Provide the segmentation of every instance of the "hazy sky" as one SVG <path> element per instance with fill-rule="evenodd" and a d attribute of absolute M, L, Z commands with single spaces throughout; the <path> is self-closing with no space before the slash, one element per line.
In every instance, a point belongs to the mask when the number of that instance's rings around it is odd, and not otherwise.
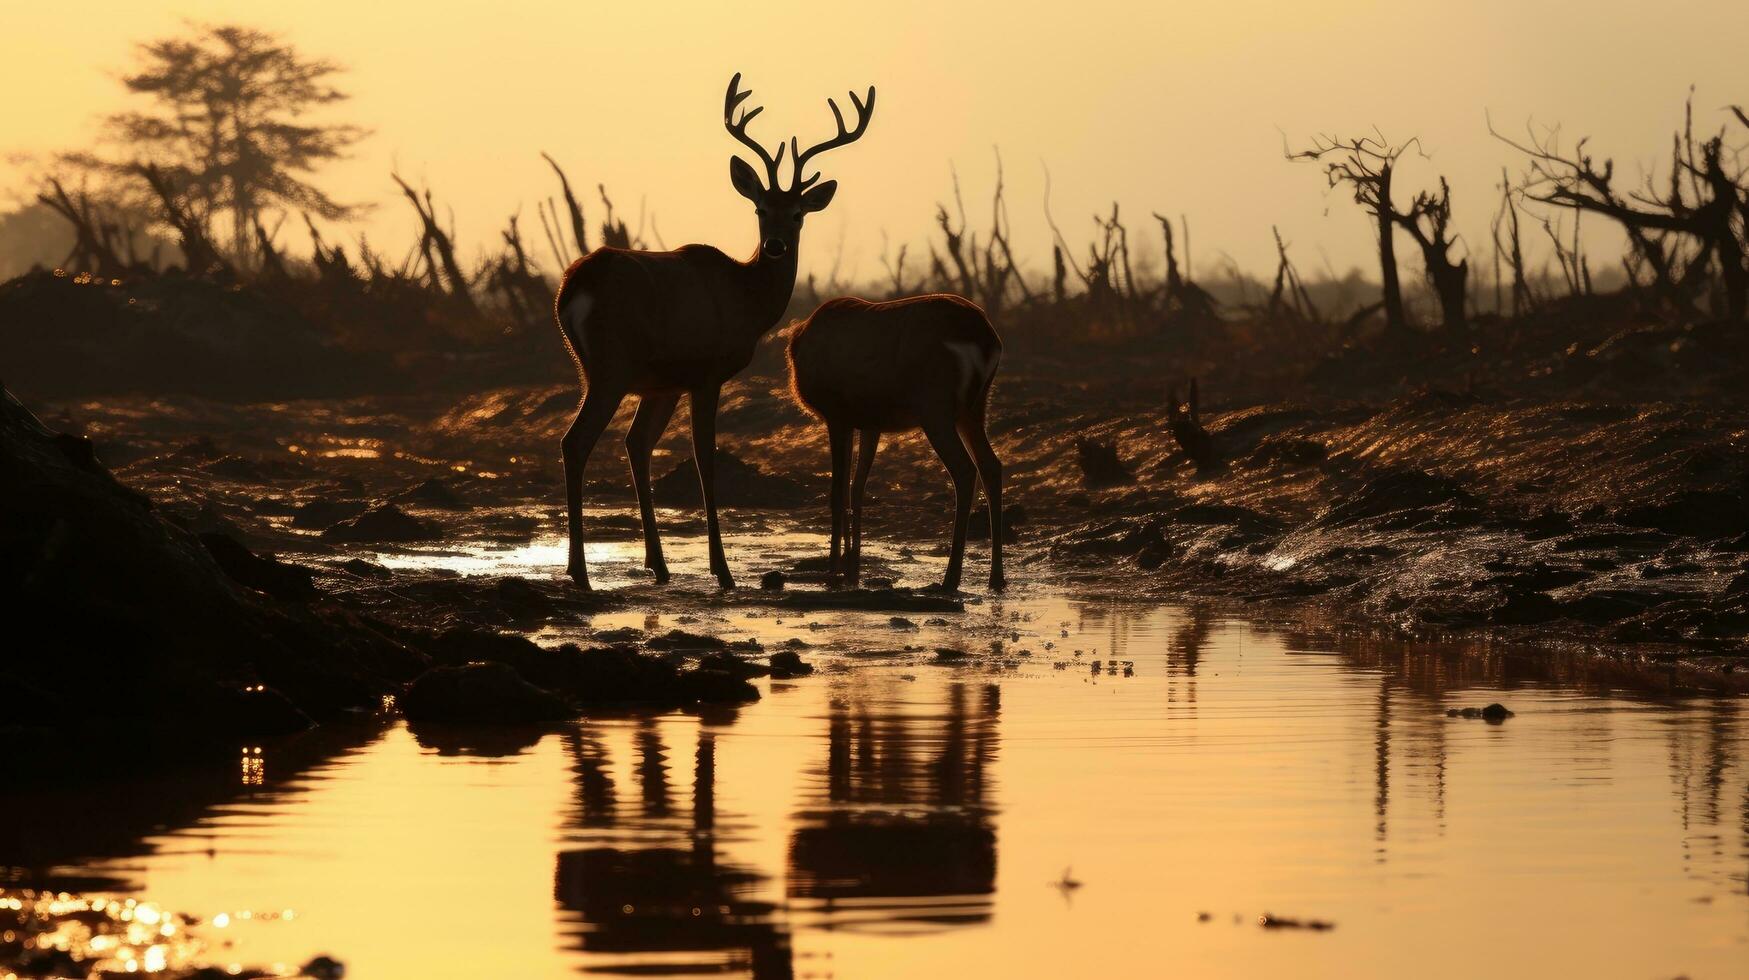
<path fill-rule="evenodd" d="M 506 216 L 517 209 L 544 257 L 534 203 L 557 189 L 538 151 L 552 152 L 585 188 L 602 181 L 631 218 L 644 198 L 668 246 L 702 240 L 738 256 L 752 251 L 752 208 L 729 187 L 727 159 L 736 146 L 719 124 L 726 78 L 739 69 L 766 110 L 752 128 L 770 144 L 797 131 L 805 142 L 831 134 L 824 98 L 873 83 L 881 90 L 876 118 L 863 142 L 820 158 L 840 192 L 829 210 L 809 220 L 803 262 L 823 269 L 843 238 L 846 267 L 865 279 L 879 274 L 880 233 L 917 243 L 933 230 L 933 204 L 950 193 L 949 161 L 958 166 L 975 226 L 986 226 L 995 145 L 1005 158 L 1017 254 L 1048 268 L 1050 243 L 1042 216 L 1043 166 L 1051 168 L 1055 218 L 1081 253 L 1095 212 L 1120 201 L 1137 244 L 1157 253 L 1152 211 L 1188 214 L 1199 271 L 1224 252 L 1259 273 L 1274 265 L 1269 225 L 1278 224 L 1305 270 L 1371 263 L 1371 229 L 1344 193 L 1327 193 L 1317 168 L 1282 160 L 1283 139 L 1379 128 L 1396 140 L 1419 134 L 1432 159 L 1405 166 L 1401 198 L 1437 170 L 1452 177 L 1458 226 L 1483 250 L 1501 164 L 1520 162 L 1486 133 L 1484 112 L 1515 133 L 1531 118 L 1583 135 L 1628 178 L 1661 163 L 1691 82 L 1701 128 L 1720 125 L 1727 104 L 1749 102 L 1749 4 L 1738 0 L 1560 3 L 1536 0 L 1131 3 L 1096 0 L 1044 5 L 894 0 L 877 4 L 501 2 L 315 0 L 270 4 L 193 0 L 26 5 L 7 0 L 0 22 L 0 155 L 87 146 L 102 115 L 124 104 L 118 79 L 135 42 L 181 31 L 186 20 L 244 23 L 280 32 L 306 52 L 342 61 L 353 100 L 334 115 L 372 127 L 376 134 L 318 181 L 340 199 L 381 203 L 359 226 L 391 251 L 411 245 L 417 224 L 386 175 L 393 164 L 453 207 L 463 247 L 495 246 Z M 4 191 L 22 192 L 28 168 L 7 168 Z"/>

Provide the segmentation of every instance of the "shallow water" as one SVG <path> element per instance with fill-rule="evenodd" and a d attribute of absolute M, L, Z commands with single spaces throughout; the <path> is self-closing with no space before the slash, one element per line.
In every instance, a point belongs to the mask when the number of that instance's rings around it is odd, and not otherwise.
<path fill-rule="evenodd" d="M 42 814 L 78 854 L 52 871 L 111 879 L 110 892 L 198 916 L 204 961 L 293 967 L 322 952 L 346 962 L 350 977 L 740 974 L 847 978 L 905 976 L 1734 976 L 1749 975 L 1749 716 L 1742 701 L 1580 690 L 1540 661 L 1476 649 L 1350 642 L 1248 623 L 1217 611 L 1074 599 L 1035 582 L 937 624 L 891 625 L 888 613 L 628 609 L 590 624 L 809 641 L 816 675 L 787 682 L 758 681 L 764 699 L 733 712 L 604 716 L 545 732 L 474 734 L 412 730 L 392 716 L 263 748 L 202 770 L 86 788 L 76 819 L 65 796 L 7 792 L 6 806 Z M 550 541 L 484 558 L 450 556 L 465 574 L 545 565 Z M 1446 716 L 1446 709 L 1496 701 L 1517 713 L 1502 725 Z M 701 575 L 695 541 L 669 542 L 679 585 Z M 99 833 L 106 796 L 151 829 Z M 799 538 L 731 541 L 732 554 L 785 553 Z M 0 840 L 0 866 L 41 850 Z M 597 579 L 610 586 L 625 575 L 604 552 Z M 430 554 L 386 558 L 408 567 L 444 563 Z M 1264 927 L 1263 916 L 1330 928 Z M 942 644 L 968 655 L 941 662 Z"/>

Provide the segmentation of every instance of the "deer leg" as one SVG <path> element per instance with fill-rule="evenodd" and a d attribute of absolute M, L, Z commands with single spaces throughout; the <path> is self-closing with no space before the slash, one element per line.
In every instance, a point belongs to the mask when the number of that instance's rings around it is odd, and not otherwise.
<path fill-rule="evenodd" d="M 923 429 L 932 446 L 947 468 L 954 483 L 956 498 L 953 537 L 949 560 L 942 587 L 949 591 L 956 591 L 960 583 L 968 518 L 976 490 L 977 470 L 972 458 L 961 440 L 950 415 L 943 418 L 925 421 Z"/>
<path fill-rule="evenodd" d="M 848 563 L 853 583 L 859 578 L 861 559 L 861 529 L 864 494 L 868 477 L 878 448 L 881 432 L 864 428 L 860 433 L 856 468 L 851 487 L 850 543 L 848 547 Z"/>
<path fill-rule="evenodd" d="M 991 539 L 991 562 L 990 589 L 999 591 L 1006 587 L 1002 558 L 1003 536 L 1002 489 L 1002 468 L 985 432 L 983 412 L 981 407 L 960 421 L 958 428 L 960 438 L 971 450 L 988 502 Z"/>
<path fill-rule="evenodd" d="M 706 517 L 710 568 L 722 589 L 732 588 L 734 584 L 723 550 L 716 506 L 714 483 L 715 418 L 721 387 L 695 389 L 690 396 L 690 408 L 695 461 L 699 475 Z"/>
<path fill-rule="evenodd" d="M 606 389 L 591 382 L 576 417 L 563 438 L 562 445 L 567 491 L 567 512 L 569 541 L 567 573 L 582 590 L 590 591 L 585 558 L 581 516 L 582 481 L 587 460 L 624 398 L 624 391 Z"/>
<path fill-rule="evenodd" d="M 670 577 L 663 554 L 653 508 L 649 474 L 649 462 L 652 450 L 659 441 L 677 406 L 679 398 L 675 395 L 652 395 L 640 397 L 638 408 L 625 439 L 628 461 L 639 504 L 646 556 L 644 565 L 652 571 L 658 584 L 667 583 Z"/>
<path fill-rule="evenodd" d="M 850 452 L 853 430 L 847 425 L 828 423 L 828 429 L 831 463 L 831 480 L 829 498 L 831 521 L 831 535 L 828 571 L 835 574 L 846 571 L 840 557 L 848 555 L 848 539 L 845 513 L 850 466 Z"/>

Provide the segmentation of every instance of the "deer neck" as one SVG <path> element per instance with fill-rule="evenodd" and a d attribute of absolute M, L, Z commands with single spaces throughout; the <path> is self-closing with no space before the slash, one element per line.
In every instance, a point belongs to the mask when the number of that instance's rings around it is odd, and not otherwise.
<path fill-rule="evenodd" d="M 747 325 L 756 338 L 775 327 L 787 309 L 793 292 L 798 268 L 797 255 L 799 249 L 793 248 L 780 257 L 768 256 L 762 243 L 752 257 L 741 265 L 748 282 Z"/>

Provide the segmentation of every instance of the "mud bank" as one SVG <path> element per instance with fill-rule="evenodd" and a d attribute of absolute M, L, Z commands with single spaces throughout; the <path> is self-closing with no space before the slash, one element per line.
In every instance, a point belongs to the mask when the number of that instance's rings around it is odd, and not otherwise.
<path fill-rule="evenodd" d="M 377 711 L 397 698 L 411 697 L 423 721 L 530 723 L 572 717 L 586 707 L 635 703 L 677 707 L 743 702 L 758 695 L 744 680 L 720 667 L 650 656 L 630 647 L 546 649 L 481 628 L 434 628 L 430 610 L 402 600 L 399 610 L 374 610 L 317 586 L 313 570 L 250 549 L 205 504 L 194 520 L 158 509 L 151 497 L 116 481 L 87 440 L 51 430 L 0 388 L 0 606 L 9 636 L 0 665 L 6 727 L 25 732 L 81 733 L 99 738 L 144 724 L 194 735 L 267 736 L 295 733 L 322 721 Z M 225 462 L 237 458 L 198 451 L 173 454 L 179 464 L 205 461 L 232 478 L 266 479 L 262 471 Z M 498 608 L 542 601 L 538 593 L 498 584 Z"/>

